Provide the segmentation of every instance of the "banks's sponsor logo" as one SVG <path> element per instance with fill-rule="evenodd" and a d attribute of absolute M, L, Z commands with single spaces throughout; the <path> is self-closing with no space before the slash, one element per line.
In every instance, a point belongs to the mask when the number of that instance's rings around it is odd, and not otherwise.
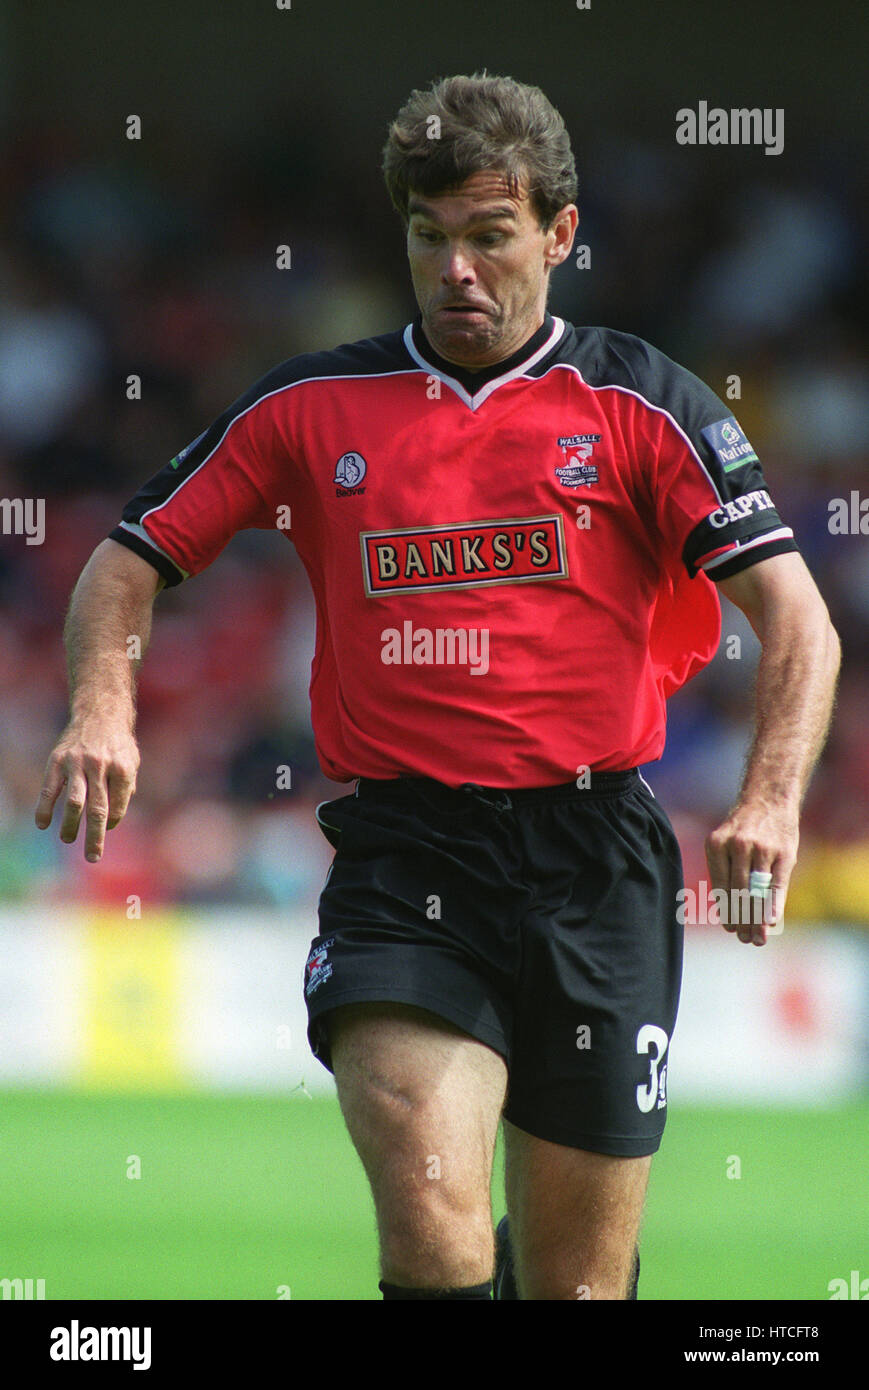
<path fill-rule="evenodd" d="M 534 517 L 362 533 L 360 537 L 365 593 L 371 597 L 389 593 L 403 593 L 568 577 L 562 516 Z"/>

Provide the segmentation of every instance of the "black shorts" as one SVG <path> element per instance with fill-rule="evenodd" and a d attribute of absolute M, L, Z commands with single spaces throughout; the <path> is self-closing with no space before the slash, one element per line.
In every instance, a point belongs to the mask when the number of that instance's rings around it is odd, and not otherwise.
<path fill-rule="evenodd" d="M 320 934 L 313 940 L 304 979 L 311 1049 L 331 1071 L 326 1014 L 338 1005 L 367 1001 L 395 1001 L 419 1006 L 450 1021 L 505 1058 L 509 1078 L 504 1117 L 531 1135 L 563 1145 L 626 1157 L 650 1154 L 658 1148 L 666 1119 L 667 1049 L 676 1019 L 681 979 L 683 929 L 676 919 L 683 873 L 679 848 L 668 818 L 636 770 L 591 775 L 591 785 L 503 791 L 473 785 L 455 789 L 421 778 L 358 782 L 357 791 L 317 807 L 318 822 L 336 851 L 319 904 Z"/>

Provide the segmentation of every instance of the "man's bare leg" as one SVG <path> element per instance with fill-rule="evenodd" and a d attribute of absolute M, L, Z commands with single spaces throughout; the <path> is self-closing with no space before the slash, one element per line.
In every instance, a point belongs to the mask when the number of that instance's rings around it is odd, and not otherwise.
<path fill-rule="evenodd" d="M 370 1182 L 376 1208 L 383 1280 L 405 1288 L 458 1289 L 484 1284 L 492 1278 L 494 1256 L 490 1188 L 495 1141 L 506 1089 L 507 1070 L 500 1055 L 433 1013 L 403 1004 L 369 1003 L 336 1007 L 327 1017 L 333 1067 L 343 1115 Z"/>
<path fill-rule="evenodd" d="M 620 1158 L 559 1145 L 535 1138 L 505 1121 L 506 1191 L 519 1295 L 528 1300 L 627 1299 L 630 1287 L 634 1256 L 652 1157 Z"/>

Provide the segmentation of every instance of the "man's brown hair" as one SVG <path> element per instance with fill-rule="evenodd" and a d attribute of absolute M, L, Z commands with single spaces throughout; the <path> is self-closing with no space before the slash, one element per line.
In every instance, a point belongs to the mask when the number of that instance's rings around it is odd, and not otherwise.
<path fill-rule="evenodd" d="M 406 226 L 411 191 L 434 196 L 459 187 L 471 174 L 489 170 L 502 173 L 514 198 L 524 184 L 543 230 L 548 228 L 557 212 L 577 198 L 577 181 L 575 164 L 563 119 L 540 89 L 502 76 L 488 76 L 484 70 L 469 76 L 459 75 L 438 79 L 426 90 L 415 89 L 390 126 L 383 152 L 383 172 L 391 200 Z"/>

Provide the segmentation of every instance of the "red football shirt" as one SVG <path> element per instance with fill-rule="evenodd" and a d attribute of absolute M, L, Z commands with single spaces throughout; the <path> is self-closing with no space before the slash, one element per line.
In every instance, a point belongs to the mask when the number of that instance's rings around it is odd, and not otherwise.
<path fill-rule="evenodd" d="M 575 779 L 579 767 L 616 771 L 657 759 L 665 743 L 665 698 L 710 660 L 720 639 L 720 612 L 713 579 L 797 546 L 771 502 L 755 452 L 725 405 L 697 378 L 636 337 L 600 328 L 575 328 L 550 314 L 520 351 L 494 367 L 472 374 L 437 356 L 417 320 L 400 332 L 293 358 L 268 374 L 153 478 L 128 505 L 112 537 L 145 556 L 172 585 L 202 571 L 241 528 L 274 528 L 293 542 L 310 578 L 317 608 L 317 639 L 310 686 L 313 726 L 321 767 L 329 778 L 427 776 L 453 786 L 468 782 L 503 788 L 561 784 Z"/>

